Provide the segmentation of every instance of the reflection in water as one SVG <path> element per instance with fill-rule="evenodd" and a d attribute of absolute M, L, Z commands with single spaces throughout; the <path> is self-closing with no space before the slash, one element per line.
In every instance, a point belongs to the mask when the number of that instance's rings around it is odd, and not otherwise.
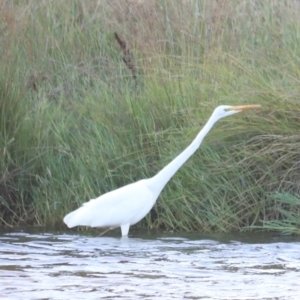
<path fill-rule="evenodd" d="M 112 299 L 120 297 L 124 299 L 278 299 L 299 299 L 300 289 L 300 240 L 286 240 L 275 238 L 266 239 L 260 236 L 246 236 L 242 239 L 227 235 L 211 238 L 188 235 L 159 237 L 139 235 L 144 238 L 93 237 L 81 235 L 51 234 L 34 234 L 18 232 L 0 234 L 0 294 L 2 299 Z"/>

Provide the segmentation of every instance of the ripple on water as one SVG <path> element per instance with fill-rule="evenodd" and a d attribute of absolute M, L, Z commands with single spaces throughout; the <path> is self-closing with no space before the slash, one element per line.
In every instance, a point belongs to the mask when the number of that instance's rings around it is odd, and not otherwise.
<path fill-rule="evenodd" d="M 274 239 L 264 243 L 233 241 L 220 242 L 216 239 L 202 239 L 198 237 L 161 237 L 131 238 L 95 237 L 60 234 L 35 234 L 16 232 L 0 234 L 0 294 L 2 299 L 109 299 L 121 296 L 125 299 L 157 299 L 161 298 L 194 299 L 299 299 L 300 287 L 300 239 L 291 242 Z"/>

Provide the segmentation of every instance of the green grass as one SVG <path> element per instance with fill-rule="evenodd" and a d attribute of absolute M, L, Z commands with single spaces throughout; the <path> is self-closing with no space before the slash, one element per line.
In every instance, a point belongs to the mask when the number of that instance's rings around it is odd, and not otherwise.
<path fill-rule="evenodd" d="M 173 230 L 213 232 L 256 230 L 277 230 L 283 233 L 300 233 L 299 186 L 299 123 L 300 27 L 297 1 L 221 1 L 100 1 L 38 1 L 0 1 L 1 46 L 0 54 L 0 223 L 7 226 L 26 225 L 42 225 L 63 227 L 62 217 L 89 199 L 142 178 L 153 176 L 188 145 L 206 122 L 215 107 L 220 104 L 262 104 L 262 109 L 233 116 L 220 121 L 208 135 L 198 151 L 179 171 L 165 188 L 150 214 L 136 226 Z M 136 79 L 122 59 L 123 53 L 114 36 L 115 31 L 127 43 L 136 73 Z"/>

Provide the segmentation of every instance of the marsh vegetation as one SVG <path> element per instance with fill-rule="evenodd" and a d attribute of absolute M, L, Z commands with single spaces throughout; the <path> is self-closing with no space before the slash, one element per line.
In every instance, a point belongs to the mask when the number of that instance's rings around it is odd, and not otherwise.
<path fill-rule="evenodd" d="M 211 131 L 198 151 L 180 170 L 166 187 L 152 211 L 138 226 L 146 228 L 191 231 L 236 231 L 260 229 L 277 230 L 283 233 L 300 233 L 300 227 L 300 136 L 299 132 L 300 64 L 300 2 L 295 0 L 255 1 L 246 0 L 234 1 L 203 0 L 177 1 L 158 0 L 140 1 L 82 1 L 78 0 L 50 1 L 43 0 L 13 1 L 0 0 L 0 223 L 7 226 L 28 225 L 62 226 L 63 216 L 89 199 L 139 179 L 152 176 L 184 149 L 196 135 L 217 105 L 262 104 L 262 111 L 249 112 L 223 120 Z"/>

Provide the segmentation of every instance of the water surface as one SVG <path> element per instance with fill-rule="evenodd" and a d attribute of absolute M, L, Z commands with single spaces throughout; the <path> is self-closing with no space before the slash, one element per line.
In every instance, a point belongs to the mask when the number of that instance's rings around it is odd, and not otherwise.
<path fill-rule="evenodd" d="M 0 299 L 164 299 L 300 299 L 300 238 L 271 236 L 270 234 L 214 235 L 205 236 L 198 234 L 148 234 L 135 232 L 128 238 L 120 238 L 118 231 L 107 237 L 99 237 L 80 234 L 20 231 L 16 232 L 0 232 Z"/>

